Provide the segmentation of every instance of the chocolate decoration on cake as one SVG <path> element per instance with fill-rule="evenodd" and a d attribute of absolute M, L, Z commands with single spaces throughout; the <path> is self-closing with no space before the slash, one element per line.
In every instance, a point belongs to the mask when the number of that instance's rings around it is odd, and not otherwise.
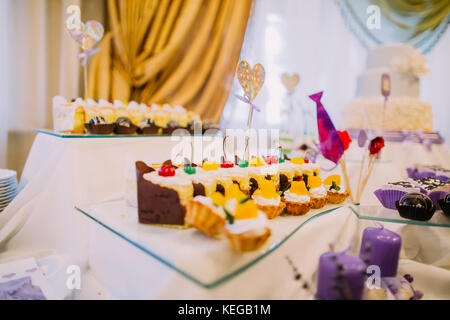
<path fill-rule="evenodd" d="M 113 133 L 115 126 L 115 124 L 108 124 L 104 118 L 100 116 L 96 116 L 92 118 L 91 118 L 89 122 L 90 123 L 85 123 L 85 127 L 90 134 L 107 135 Z"/>
<path fill-rule="evenodd" d="M 196 134 L 197 135 L 201 135 L 202 133 L 202 123 L 194 120 L 192 120 L 187 123 L 187 129 L 192 135 Z"/>
<path fill-rule="evenodd" d="M 259 186 L 258 187 L 258 183 L 255 178 L 250 178 L 249 183 L 250 181 L 250 195 L 254 195 L 252 194 L 257 190 Z"/>
<path fill-rule="evenodd" d="M 213 135 L 217 134 L 219 130 L 218 125 L 211 121 L 207 121 L 203 123 L 203 134 L 207 133 L 208 134 Z"/>
<path fill-rule="evenodd" d="M 137 184 L 138 219 L 140 223 L 149 224 L 174 225 L 184 225 L 184 210 L 180 203 L 178 193 L 174 190 L 155 184 L 143 178 L 144 174 L 155 170 L 146 165 L 145 163 L 138 161 L 140 162 L 136 162 Z"/>
<path fill-rule="evenodd" d="M 270 181 L 271 179 L 271 174 L 270 176 L 269 174 L 265 176 L 265 179 Z"/>
<path fill-rule="evenodd" d="M 225 189 L 221 184 L 217 184 L 216 188 L 216 192 L 218 192 L 222 194 L 223 195 L 225 195 Z"/>
<path fill-rule="evenodd" d="M 431 219 L 436 209 L 436 208 L 431 199 L 427 196 L 421 193 L 407 193 L 399 200 L 394 203 L 401 217 L 408 219 L 422 221 L 427 221 Z"/>
<path fill-rule="evenodd" d="M 308 185 L 308 175 L 305 175 L 304 173 L 303 178 L 304 179 L 298 180 L 301 181 L 303 180 L 305 183 L 305 185 Z"/>
<path fill-rule="evenodd" d="M 158 134 L 159 130 L 159 128 L 152 119 L 146 118 L 141 121 L 138 126 L 138 133 L 140 134 L 147 135 L 151 135 Z"/>
<path fill-rule="evenodd" d="M 163 134 L 172 134 L 176 129 L 180 129 L 181 127 L 178 121 L 172 120 L 168 122 L 166 128 L 163 128 Z"/>
<path fill-rule="evenodd" d="M 127 117 L 118 117 L 115 123 L 115 127 L 114 132 L 117 134 L 123 134 L 128 135 L 136 133 L 138 127 L 133 124 L 131 120 Z"/>
<path fill-rule="evenodd" d="M 197 196 L 206 196 L 205 188 L 203 184 L 201 183 L 195 183 L 193 182 L 194 193 L 194 197 Z"/>
<path fill-rule="evenodd" d="M 174 169 L 178 169 L 178 168 L 175 164 L 174 166 L 172 162 L 169 158 L 169 160 L 164 161 L 162 165 L 173 167 Z"/>
<path fill-rule="evenodd" d="M 287 176 L 283 174 L 280 174 L 280 191 L 284 191 L 283 192 L 287 190 L 288 189 L 290 184 L 289 185 L 289 180 Z"/>

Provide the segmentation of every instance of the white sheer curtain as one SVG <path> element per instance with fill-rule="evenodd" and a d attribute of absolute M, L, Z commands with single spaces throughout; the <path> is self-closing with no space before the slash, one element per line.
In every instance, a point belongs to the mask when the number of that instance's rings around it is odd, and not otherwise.
<path fill-rule="evenodd" d="M 52 128 L 51 100 L 54 95 L 61 95 L 70 99 L 80 96 L 79 85 L 80 63 L 75 57 L 79 50 L 79 46 L 65 33 L 64 22 L 67 17 L 66 8 L 72 4 L 80 5 L 82 9 L 82 19 L 94 19 L 102 21 L 105 0 L 0 0 L 0 41 L 3 45 L 0 52 L 0 168 L 8 167 L 20 171 L 23 167 L 27 152 L 33 140 L 32 128 Z"/>
<path fill-rule="evenodd" d="M 255 102 L 263 111 L 255 114 L 253 123 L 255 127 L 269 127 L 285 129 L 287 122 L 302 128 L 304 119 L 316 126 L 314 118 L 304 117 L 301 107 L 315 115 L 315 105 L 307 96 L 318 91 L 324 90 L 323 103 L 339 128 L 341 113 L 346 102 L 355 97 L 357 76 L 366 69 L 367 52 L 347 26 L 336 3 L 331 0 L 285 0 L 281 1 L 267 0 L 256 0 L 240 58 L 248 61 L 252 65 L 259 62 L 266 68 L 266 82 Z M 431 70 L 429 75 L 422 80 L 421 98 L 434 104 L 435 126 L 446 138 L 450 138 L 450 130 L 446 124 L 449 118 L 448 104 L 450 91 L 443 88 L 450 82 L 449 65 L 450 39 L 448 31 L 434 49 L 426 56 Z M 249 108 L 230 95 L 221 122 L 222 127 L 245 127 Z M 301 79 L 295 94 L 297 103 L 296 112 L 288 112 L 286 90 L 280 81 L 283 72 L 300 74 Z M 236 79 L 233 84 L 233 92 L 241 95 L 242 91 Z"/>

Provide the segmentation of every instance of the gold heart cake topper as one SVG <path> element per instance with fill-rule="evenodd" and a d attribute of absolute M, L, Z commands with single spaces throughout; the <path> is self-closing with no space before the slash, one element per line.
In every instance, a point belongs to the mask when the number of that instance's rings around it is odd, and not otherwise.
<path fill-rule="evenodd" d="M 287 73 L 283 73 L 282 76 L 282 82 L 287 89 L 289 93 L 293 93 L 300 80 L 300 78 L 299 74 L 295 73 L 296 74 L 288 75 Z"/>
<path fill-rule="evenodd" d="M 249 100 L 254 100 L 262 87 L 264 83 L 265 77 L 265 70 L 261 64 L 256 64 L 252 69 L 247 61 L 241 61 L 238 66 L 237 73 L 238 80 L 246 95 Z"/>

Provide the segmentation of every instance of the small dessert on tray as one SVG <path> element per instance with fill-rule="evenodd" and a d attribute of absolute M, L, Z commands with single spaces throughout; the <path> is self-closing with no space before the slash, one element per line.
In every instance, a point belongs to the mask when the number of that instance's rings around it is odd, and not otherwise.
<path fill-rule="evenodd" d="M 325 179 L 323 183 L 325 188 L 327 191 L 328 198 L 328 202 L 329 202 L 333 204 L 338 204 L 342 203 L 349 197 L 349 193 L 348 191 L 341 187 L 341 177 L 338 175 L 331 175 Z"/>
<path fill-rule="evenodd" d="M 328 193 L 324 186 L 322 184 L 322 180 L 317 176 L 309 176 L 308 180 L 307 185 L 308 186 L 311 199 L 311 208 L 316 209 L 322 208 L 323 207 L 327 204 L 328 200 Z"/>
<path fill-rule="evenodd" d="M 273 219 L 279 216 L 285 207 L 285 203 L 281 202 L 281 197 L 277 192 L 275 186 L 273 182 L 268 180 L 264 180 L 259 185 L 259 189 L 255 191 L 252 197 L 257 206 L 259 210 L 263 211 L 266 215 L 268 219 Z"/>
<path fill-rule="evenodd" d="M 408 219 L 423 221 L 427 221 L 431 219 L 436 209 L 435 205 L 433 203 L 429 197 L 421 193 L 408 193 L 403 196 L 400 200 L 396 201 L 396 207 L 401 217 Z"/>
<path fill-rule="evenodd" d="M 384 207 L 389 209 L 396 210 L 395 202 L 399 200 L 402 196 L 408 193 L 416 193 L 421 192 L 421 189 L 410 181 L 405 180 L 405 181 L 390 182 L 384 185 L 378 189 L 373 192 L 383 206 Z"/>
<path fill-rule="evenodd" d="M 227 222 L 224 229 L 224 234 L 228 239 L 233 250 L 240 252 L 247 252 L 254 251 L 262 247 L 271 235 L 271 230 L 267 225 L 268 220 L 264 212 L 259 211 L 257 206 L 252 199 L 247 198 L 242 200 L 232 199 L 228 200 L 226 206 Z M 228 204 L 229 201 L 233 201 L 235 205 L 231 206 L 235 210 L 229 211 L 230 206 Z"/>
<path fill-rule="evenodd" d="M 428 177 L 430 178 L 421 178 L 417 179 L 417 178 L 412 179 L 412 183 L 421 189 L 421 192 L 429 196 L 432 201 L 437 208 L 440 209 L 438 201 L 444 198 L 446 194 L 450 193 L 450 180 L 445 181 L 435 178 Z"/>
<path fill-rule="evenodd" d="M 304 181 L 293 181 L 291 185 L 290 189 L 284 192 L 283 200 L 286 205 L 286 212 L 293 215 L 303 215 L 310 211 L 311 198 L 310 197 Z"/>
<path fill-rule="evenodd" d="M 225 198 L 221 193 L 215 192 L 211 197 L 197 196 L 190 200 L 187 206 L 186 217 L 185 219 L 187 223 L 193 226 L 200 231 L 211 237 L 213 237 L 221 233 L 226 223 L 226 216 L 223 207 L 225 204 Z"/>

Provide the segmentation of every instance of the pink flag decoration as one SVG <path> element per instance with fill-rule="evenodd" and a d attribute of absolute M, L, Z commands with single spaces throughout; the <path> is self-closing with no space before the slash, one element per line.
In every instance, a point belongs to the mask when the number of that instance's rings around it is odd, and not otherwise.
<path fill-rule="evenodd" d="M 343 144 L 329 116 L 321 102 L 323 91 L 309 96 L 316 104 L 317 108 L 317 117 L 318 129 L 320 144 L 320 148 L 323 156 L 333 162 L 337 164 L 344 153 L 345 149 Z"/>

